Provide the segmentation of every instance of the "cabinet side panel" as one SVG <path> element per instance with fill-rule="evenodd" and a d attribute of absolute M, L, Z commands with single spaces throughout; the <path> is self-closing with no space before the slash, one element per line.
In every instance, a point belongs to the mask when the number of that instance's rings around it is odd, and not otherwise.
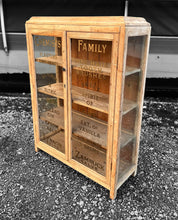
<path fill-rule="evenodd" d="M 144 98 L 145 88 L 146 74 L 147 68 L 148 56 L 150 40 L 150 33 L 151 29 L 149 28 L 148 28 L 144 37 L 144 40 L 142 50 L 142 56 L 143 58 L 141 62 L 141 74 L 140 79 L 138 91 L 139 90 L 137 101 L 139 106 L 137 114 L 137 120 L 135 125 L 135 129 L 136 133 L 135 134 L 136 136 L 135 151 L 133 154 L 133 163 L 136 164 L 136 169 L 134 173 L 132 174 L 135 176 L 137 172 L 138 159 L 140 140 L 141 126 L 142 120 L 143 102 Z"/>
<path fill-rule="evenodd" d="M 148 47 L 149 35 L 149 28 L 146 30 L 144 27 L 144 33 L 142 27 L 138 28 L 128 28 L 126 34 L 127 47 L 126 52 L 126 63 L 125 70 L 123 75 L 124 79 L 124 86 L 122 106 L 121 112 L 122 116 L 121 136 L 119 137 L 120 141 L 119 147 L 120 153 L 118 166 L 119 170 L 117 184 L 118 189 L 125 180 L 131 175 L 136 173 L 137 164 L 138 158 L 138 153 L 140 138 L 142 111 L 143 99 L 144 95 L 145 79 L 146 76 L 145 67 L 147 60 Z M 133 35 L 135 30 L 135 36 Z M 138 34 L 140 29 L 140 34 Z"/>

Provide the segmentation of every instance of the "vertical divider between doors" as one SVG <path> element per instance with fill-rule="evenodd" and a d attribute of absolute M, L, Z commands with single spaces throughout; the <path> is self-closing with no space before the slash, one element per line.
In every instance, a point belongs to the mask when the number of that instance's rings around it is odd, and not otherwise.
<path fill-rule="evenodd" d="M 65 132 L 65 156 L 68 161 L 69 148 L 68 145 L 68 124 L 69 126 L 68 119 L 68 73 L 67 56 L 67 51 L 66 53 L 67 43 L 66 41 L 67 35 L 65 30 L 62 34 L 62 56 L 63 62 L 62 66 L 63 78 L 63 83 L 64 99 L 64 116 Z"/>
<path fill-rule="evenodd" d="M 68 149 L 67 160 L 70 160 L 72 157 L 72 151 L 71 142 L 72 128 L 72 124 L 71 126 L 72 120 L 72 105 L 71 88 L 71 40 L 69 36 L 69 33 L 66 33 L 66 38 L 67 38 L 66 42 L 67 42 L 66 46 L 67 50 L 66 49 L 67 53 L 67 65 L 68 69 L 67 74 L 68 78 L 67 83 L 68 87 L 67 85 L 68 91 L 68 97 L 67 101 L 68 101 L 67 105 L 68 109 L 68 139 L 67 143 L 68 141 Z"/>
<path fill-rule="evenodd" d="M 110 85 L 109 95 L 109 99 L 108 120 L 108 125 L 107 144 L 107 155 L 106 162 L 107 160 L 106 177 L 108 183 L 110 183 L 111 173 L 112 155 L 113 137 L 113 126 L 114 122 L 115 102 L 116 81 L 117 69 L 118 51 L 118 46 L 119 36 L 118 34 L 114 34 L 113 36 L 112 47 L 112 51 L 111 66 Z"/>
<path fill-rule="evenodd" d="M 56 63 L 56 81 L 57 83 L 62 82 L 62 77 L 59 70 L 59 67 Z M 60 55 L 58 49 L 58 39 L 59 38 L 55 37 L 55 55 L 58 56 Z M 57 99 L 57 106 L 60 106 L 61 105 L 61 101 L 58 97 Z"/>
<path fill-rule="evenodd" d="M 121 124 L 122 116 L 121 118 L 121 114 L 123 95 L 123 84 L 124 80 L 123 73 L 125 65 L 124 62 L 124 56 L 125 40 L 125 26 L 122 26 L 120 30 L 119 40 L 118 59 L 117 78 L 116 83 L 116 87 L 115 98 L 116 96 L 115 103 L 115 110 L 114 119 L 113 138 L 112 157 L 112 167 L 111 172 L 110 191 L 110 198 L 113 199 L 116 197 L 117 191 L 117 181 L 119 165 L 120 147 Z"/>

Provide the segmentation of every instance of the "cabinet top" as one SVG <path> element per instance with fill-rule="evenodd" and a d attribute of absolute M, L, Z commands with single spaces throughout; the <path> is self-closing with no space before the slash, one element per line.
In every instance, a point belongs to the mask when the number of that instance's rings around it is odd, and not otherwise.
<path fill-rule="evenodd" d="M 96 17 L 90 16 L 77 17 L 79 16 L 73 17 L 53 17 L 49 16 L 51 17 L 32 17 L 25 23 L 30 24 L 37 24 L 41 25 L 43 24 L 70 25 L 79 25 L 90 26 L 88 25 L 95 26 L 150 26 L 150 25 L 144 18 L 138 17 L 133 17 L 113 16 L 100 16 Z"/>

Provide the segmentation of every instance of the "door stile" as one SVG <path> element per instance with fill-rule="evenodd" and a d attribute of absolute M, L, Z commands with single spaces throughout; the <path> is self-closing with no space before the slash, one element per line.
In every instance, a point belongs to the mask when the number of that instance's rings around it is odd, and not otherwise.
<path fill-rule="evenodd" d="M 67 45 L 66 44 L 67 52 L 67 66 L 68 70 L 67 73 L 68 79 L 67 83 L 68 91 L 68 100 L 67 98 L 68 102 L 67 104 L 68 110 L 68 142 L 67 140 L 68 144 L 68 149 L 67 160 L 70 160 L 72 156 L 71 138 L 72 134 L 72 102 L 71 91 L 70 93 L 71 89 L 71 41 L 70 36 L 69 38 L 67 33 L 67 41 L 66 39 Z"/>
<path fill-rule="evenodd" d="M 120 31 L 119 40 L 118 60 L 117 80 L 116 85 L 116 90 L 115 95 L 116 93 L 115 106 L 114 122 L 113 135 L 113 145 L 112 156 L 113 154 L 112 161 L 112 167 L 110 185 L 110 198 L 113 199 L 116 197 L 117 191 L 117 182 L 119 163 L 119 156 L 120 150 L 119 148 L 120 144 L 121 128 L 121 114 L 123 95 L 123 79 L 124 81 L 123 73 L 124 69 L 123 69 L 125 65 L 124 64 L 124 59 L 125 41 L 125 27 L 121 27 Z"/>
<path fill-rule="evenodd" d="M 67 37 L 66 32 L 65 30 L 62 34 L 62 56 L 63 62 L 62 66 L 63 82 L 64 100 L 64 117 L 65 135 L 65 156 L 68 161 L 69 148 L 68 145 L 68 133 L 69 129 L 68 116 L 68 71 L 67 58 L 67 54 L 66 50 L 67 46 L 66 37 Z"/>
<path fill-rule="evenodd" d="M 111 75 L 110 84 L 110 88 L 109 95 L 110 93 L 109 102 L 109 111 L 108 116 L 109 114 L 108 123 L 108 127 L 107 144 L 108 148 L 107 157 L 106 162 L 107 160 L 106 177 L 108 184 L 110 183 L 112 164 L 112 156 L 113 136 L 114 115 L 115 109 L 115 104 L 116 80 L 117 73 L 118 57 L 118 48 L 119 38 L 119 34 L 115 34 L 113 35 L 114 37 L 112 43 L 112 52 Z"/>
<path fill-rule="evenodd" d="M 37 92 L 36 75 L 35 66 L 34 49 L 33 36 L 30 30 L 28 30 L 28 25 L 26 25 L 26 29 L 27 35 L 26 34 L 27 43 L 28 59 L 29 65 L 30 81 L 31 93 L 32 107 L 33 123 L 34 135 L 35 147 L 35 151 L 37 152 L 39 151 L 38 146 L 39 141 L 40 143 L 39 126 L 39 116 L 38 109 Z"/>

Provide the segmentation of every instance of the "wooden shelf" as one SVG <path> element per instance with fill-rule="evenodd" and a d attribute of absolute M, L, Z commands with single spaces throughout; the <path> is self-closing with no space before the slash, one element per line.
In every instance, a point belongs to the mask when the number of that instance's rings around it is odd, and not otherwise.
<path fill-rule="evenodd" d="M 54 130 L 49 132 L 49 130 L 47 130 L 46 134 L 41 135 L 40 133 L 40 140 L 42 141 L 58 133 L 58 131 L 59 133 L 61 129 L 59 129 L 55 130 L 57 129 Z"/>
<path fill-rule="evenodd" d="M 136 167 L 137 166 L 127 161 L 121 160 L 120 159 L 119 166 L 119 172 L 117 184 L 117 189 L 128 179 L 130 175 L 132 175 L 135 170 Z"/>
<path fill-rule="evenodd" d="M 78 137 L 84 138 L 97 144 L 106 149 L 107 147 L 107 130 L 108 128 L 107 123 L 98 119 L 91 118 L 85 115 L 75 111 L 73 111 L 72 114 L 72 134 Z M 62 129 L 64 129 L 64 111 L 63 107 L 58 107 L 56 108 L 49 110 L 51 111 L 42 112 L 40 115 L 40 119 L 55 125 Z M 121 134 L 121 148 L 128 144 L 128 143 L 134 139 L 134 135 L 126 131 L 122 131 Z"/>
<path fill-rule="evenodd" d="M 74 58 L 72 58 L 72 68 L 78 70 L 84 71 L 91 72 L 108 76 L 110 76 L 111 70 L 110 64 L 109 63 L 99 62 L 87 60 L 80 59 Z M 53 55 L 55 56 L 43 57 L 39 57 L 34 60 L 37 62 L 44 63 L 52 65 L 57 65 L 62 67 L 63 65 L 62 56 L 57 56 Z"/>
<path fill-rule="evenodd" d="M 40 119 L 44 121 L 48 122 L 57 126 L 60 128 L 64 129 L 64 108 L 62 107 L 58 107 L 54 108 L 48 111 L 40 113 Z"/>
<path fill-rule="evenodd" d="M 122 148 L 127 145 L 127 144 L 133 140 L 134 140 L 135 137 L 134 134 L 130 133 L 125 130 L 122 130 L 121 133 L 120 148 Z"/>
<path fill-rule="evenodd" d="M 111 72 L 111 68 L 109 63 L 100 62 L 96 62 L 92 63 L 92 61 L 88 60 L 78 59 L 76 58 L 72 58 L 72 68 L 78 70 L 84 71 L 91 72 L 98 74 L 107 75 L 105 76 L 110 76 Z M 47 57 L 39 57 L 34 60 L 37 62 L 44 63 L 52 65 L 57 65 L 62 67 L 63 65 L 62 56 L 51 56 Z M 139 68 L 128 66 L 126 66 L 125 76 L 127 76 L 141 71 L 141 69 Z"/>
<path fill-rule="evenodd" d="M 100 120 L 91 118 L 75 111 L 73 111 L 72 116 L 72 131 L 75 136 L 81 137 L 91 141 L 101 146 L 106 149 L 107 147 L 107 123 Z"/>
<path fill-rule="evenodd" d="M 63 89 L 63 83 L 55 83 L 53 84 L 52 84 L 44 86 L 38 88 L 38 92 L 40 92 L 51 96 L 55 96 L 54 97 L 63 99 L 64 98 Z"/>
<path fill-rule="evenodd" d="M 93 119 L 83 114 L 73 111 L 72 114 L 72 133 L 76 136 L 84 138 L 92 141 L 93 142 L 98 144 L 104 148 L 106 148 L 107 144 L 107 123 L 97 119 Z M 42 112 L 40 115 L 40 119 L 55 125 L 62 129 L 64 129 L 64 108 L 62 107 L 56 107 L 56 108 L 49 110 L 51 111 Z"/>
<path fill-rule="evenodd" d="M 91 90 L 75 86 L 72 86 L 72 99 L 74 103 L 94 109 L 101 112 L 108 113 L 109 97 L 109 95 L 98 92 Z"/>
<path fill-rule="evenodd" d="M 141 69 L 139 68 L 128 66 L 126 66 L 125 76 L 127 76 L 141 71 Z"/>
<path fill-rule="evenodd" d="M 65 149 L 64 132 L 60 130 L 55 130 L 57 131 L 51 132 L 52 133 L 46 135 L 45 137 L 41 137 L 40 140 L 43 142 L 56 149 L 63 153 L 65 153 Z"/>
<path fill-rule="evenodd" d="M 137 103 L 130 100 L 124 99 L 123 104 L 123 106 L 122 115 L 128 114 L 127 113 L 137 107 Z"/>
<path fill-rule="evenodd" d="M 84 106 L 97 110 L 101 112 L 108 113 L 109 97 L 109 95 L 94 91 L 87 89 L 82 88 L 74 86 L 72 86 L 72 96 L 73 102 L 81 105 Z M 127 113 L 133 109 L 137 107 L 137 103 L 130 100 L 124 99 L 123 106 L 123 115 Z"/>
<path fill-rule="evenodd" d="M 75 86 L 72 86 L 72 99 L 74 103 L 91 108 L 97 110 L 101 112 L 108 113 L 109 97 L 109 95 L 98 92 L 83 88 Z M 56 83 L 52 84 L 40 87 L 38 89 L 39 92 L 52 96 L 63 99 L 63 83 Z M 137 107 L 137 103 L 129 100 L 124 99 L 123 106 L 123 115 L 127 113 L 133 109 Z"/>
<path fill-rule="evenodd" d="M 98 145 L 93 144 L 91 145 L 87 142 L 78 138 L 74 136 L 72 136 L 72 159 L 73 159 L 81 164 L 82 164 L 87 167 L 102 175 L 105 175 L 106 169 L 106 150 L 101 148 L 102 147 L 98 147 Z"/>
<path fill-rule="evenodd" d="M 73 160 L 74 159 L 88 167 L 93 169 L 103 175 L 105 175 L 106 163 L 106 150 L 103 149 L 94 144 L 90 145 L 85 141 L 75 137 L 74 135 L 72 138 Z M 130 161 L 120 160 L 119 167 L 119 173 L 118 180 L 118 184 L 121 184 L 123 179 L 124 181 L 134 172 L 135 168 L 135 165 L 129 162 Z"/>
<path fill-rule="evenodd" d="M 130 166 L 131 167 L 134 165 L 128 161 L 121 159 L 120 158 L 119 165 L 119 175 L 118 176 L 120 177 L 124 174 L 122 173 L 126 173 L 126 170 L 130 170 Z"/>
<path fill-rule="evenodd" d="M 108 113 L 109 95 L 98 92 L 83 88 L 75 86 L 72 86 L 72 99 L 74 103 L 91 108 L 97 110 L 101 112 Z M 38 89 L 39 92 L 52 96 L 63 99 L 63 83 L 56 83 L 52 84 L 40 87 Z M 130 100 L 124 99 L 123 106 L 123 115 L 127 113 L 133 109 L 137 107 L 137 103 Z"/>
<path fill-rule="evenodd" d="M 48 57 L 40 57 L 35 59 L 36 62 L 45 63 L 46 64 L 55 65 L 62 66 L 63 62 L 62 61 L 62 56 L 50 56 Z"/>

